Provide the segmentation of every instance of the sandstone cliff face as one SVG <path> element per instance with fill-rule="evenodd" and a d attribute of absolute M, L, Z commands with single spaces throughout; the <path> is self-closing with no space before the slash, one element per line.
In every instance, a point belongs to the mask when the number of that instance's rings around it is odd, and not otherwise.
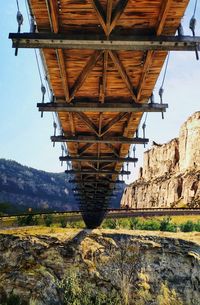
<path fill-rule="evenodd" d="M 119 285 L 115 264 L 121 265 L 123 272 L 133 270 L 133 275 L 131 278 L 131 289 L 136 289 L 138 282 L 141 284 L 141 275 L 145 276 L 145 285 L 154 297 L 159 293 L 161 284 L 166 282 L 170 289 L 175 289 L 177 293 L 183 300 L 184 304 L 191 305 L 195 305 L 199 304 L 200 296 L 200 291 L 199 287 L 200 279 L 200 246 L 196 243 L 180 239 L 150 235 L 140 235 L 139 232 L 135 233 L 119 232 L 109 230 L 103 231 L 96 230 L 92 231 L 87 230 L 70 232 L 66 230 L 65 233 L 56 236 L 38 235 L 32 236 L 28 235 L 0 235 L 0 304 L 4 296 L 12 293 L 20 296 L 23 300 L 28 302 L 31 298 L 35 300 L 34 305 L 59 305 L 63 304 L 60 297 L 56 282 L 63 279 L 67 270 L 75 264 L 84 269 L 83 281 L 94 280 L 98 289 L 105 289 L 109 290 L 112 285 Z M 120 250 L 120 264 L 116 260 L 116 255 Z M 147 304 L 157 304 L 154 301 Z"/>
<path fill-rule="evenodd" d="M 152 149 L 144 153 L 144 164 L 140 171 L 139 179 L 126 188 L 121 203 L 122 206 L 127 206 L 134 208 L 167 207 L 181 206 L 200 207 L 200 112 L 196 112 L 183 124 L 180 130 L 179 138 L 171 140 L 169 143 L 158 146 L 154 145 Z"/>

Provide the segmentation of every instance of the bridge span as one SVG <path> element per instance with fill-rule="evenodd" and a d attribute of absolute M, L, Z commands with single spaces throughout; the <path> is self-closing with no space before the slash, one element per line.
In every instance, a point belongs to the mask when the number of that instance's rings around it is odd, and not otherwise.
<path fill-rule="evenodd" d="M 110 201 L 114 196 L 116 186 L 120 176 L 129 175 L 128 164 L 138 162 L 134 151 L 130 150 L 131 145 L 148 143 L 145 133 L 145 122 L 142 127 L 143 136 L 139 136 L 138 127 L 144 113 L 155 112 L 164 113 L 168 106 L 162 100 L 163 88 L 159 91 L 160 95 L 160 103 L 155 103 L 152 93 L 157 79 L 169 51 L 195 51 L 198 57 L 199 37 L 189 36 L 183 36 L 180 32 L 180 24 L 189 0 L 144 0 L 138 1 L 123 0 L 28 0 L 30 12 L 31 33 L 21 33 L 21 24 L 17 33 L 10 33 L 16 55 L 19 48 L 39 48 L 41 54 L 48 82 L 52 95 L 50 102 L 44 104 L 45 87 L 41 83 L 42 95 L 42 101 L 37 105 L 40 112 L 56 112 L 61 132 L 50 137 L 53 142 L 60 142 L 64 144 L 63 155 L 59 158 L 63 162 L 67 162 L 66 174 L 73 175 L 72 181 L 75 185 L 76 196 L 79 203 L 83 218 L 88 228 L 93 228 L 99 226 L 104 217 Z M 174 35 L 179 28 L 179 36 Z"/>

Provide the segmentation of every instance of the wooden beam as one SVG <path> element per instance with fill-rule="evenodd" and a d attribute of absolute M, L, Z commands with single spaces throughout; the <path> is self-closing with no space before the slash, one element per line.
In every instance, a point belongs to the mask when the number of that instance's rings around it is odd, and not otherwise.
<path fill-rule="evenodd" d="M 86 152 L 93 144 L 94 143 L 88 143 L 86 144 L 78 150 L 78 155 L 80 156 Z"/>
<path fill-rule="evenodd" d="M 50 3 L 50 10 L 51 20 L 54 32 L 57 33 L 59 32 L 59 28 L 58 15 L 58 9 L 57 0 L 52 0 L 49 2 L 47 3 Z"/>
<path fill-rule="evenodd" d="M 115 27 L 117 22 L 124 11 L 129 0 L 119 0 L 119 1 L 116 6 L 113 12 L 112 17 L 112 22 L 111 22 L 109 34 L 111 33 L 111 32 Z"/>
<path fill-rule="evenodd" d="M 108 59 L 108 51 L 106 50 L 104 51 L 103 64 L 103 68 L 101 81 L 100 88 L 100 94 L 99 99 L 101 103 L 104 103 L 106 92 L 107 75 Z"/>
<path fill-rule="evenodd" d="M 69 112 L 68 114 L 70 126 L 72 135 L 75 136 L 76 132 L 75 127 L 73 115 L 73 112 Z"/>
<path fill-rule="evenodd" d="M 110 143 L 106 143 L 106 145 L 110 150 L 111 148 L 111 150 L 118 159 L 119 157 L 119 153 L 117 149 Z"/>
<path fill-rule="evenodd" d="M 126 72 L 125 68 L 123 67 L 122 63 L 118 57 L 117 53 L 113 51 L 109 51 L 109 54 L 115 65 L 122 79 L 126 85 L 131 95 L 131 96 L 135 102 L 137 102 L 136 91 L 132 84 L 130 79 L 127 73 Z"/>
<path fill-rule="evenodd" d="M 149 72 L 150 67 L 152 63 L 154 52 L 153 50 L 149 50 L 147 53 L 146 59 L 144 64 L 142 73 L 140 79 L 138 89 L 137 99 L 140 100 L 141 95 L 146 79 L 147 76 Z M 161 35 L 162 32 L 164 27 L 164 24 L 166 20 L 169 9 L 173 1 L 174 0 L 163 0 L 162 3 L 159 15 L 159 19 L 157 24 L 156 27 L 156 34 L 157 36 Z"/>
<path fill-rule="evenodd" d="M 57 48 L 56 53 L 57 59 L 59 67 L 60 72 L 60 76 L 62 81 L 64 93 L 67 102 L 68 100 L 69 102 L 69 88 L 67 79 L 67 74 L 65 66 L 63 51 L 64 50 L 58 49 Z M 48 0 L 46 2 L 46 3 L 48 11 L 50 22 L 52 29 L 52 30 L 56 35 L 59 31 L 58 10 L 57 0 L 48 1 Z"/>
<path fill-rule="evenodd" d="M 100 0 L 91 0 L 91 2 L 98 18 L 101 26 L 102 26 L 103 30 L 104 30 L 105 34 L 107 34 L 107 30 L 106 23 L 105 18 L 106 20 L 105 14 L 101 5 L 99 1 Z"/>
<path fill-rule="evenodd" d="M 70 178 L 69 183 L 86 183 L 84 184 L 90 183 L 105 184 L 123 184 L 124 186 L 124 181 L 118 180 L 115 181 L 107 179 L 108 180 L 94 180 L 96 179 L 88 180 L 75 179 L 71 179 Z"/>
<path fill-rule="evenodd" d="M 150 50 L 159 51 L 194 51 L 196 45 L 198 45 L 200 41 L 200 37 L 182 36 L 183 37 L 175 36 L 145 36 L 141 35 L 129 36 L 124 36 L 118 35 L 112 36 L 112 39 L 105 40 L 105 38 L 101 36 L 95 35 L 97 36 L 90 35 L 80 36 L 80 38 L 76 36 L 71 37 L 63 34 L 47 33 L 10 33 L 8 38 L 12 39 L 14 48 L 31 48 L 70 49 L 90 50 L 113 51 L 127 50 L 132 51 L 146 51 Z"/>
<path fill-rule="evenodd" d="M 68 80 L 65 64 L 63 50 L 61 49 L 57 49 L 56 52 L 58 64 L 59 65 L 60 75 L 62 82 L 64 93 L 65 97 L 67 102 L 69 102 L 69 89 Z"/>
<path fill-rule="evenodd" d="M 127 113 L 126 112 L 122 113 L 124 112 L 120 113 L 117 115 L 106 124 L 102 129 L 100 136 L 102 136 L 106 134 L 113 126 L 125 117 L 127 116 Z"/>
<path fill-rule="evenodd" d="M 120 171 L 120 172 L 112 170 L 97 170 L 99 171 L 92 170 L 82 169 L 80 170 L 67 170 L 64 172 L 70 174 L 74 174 L 91 175 L 99 175 L 103 174 L 108 175 L 128 175 L 132 173 L 129 171 Z"/>
<path fill-rule="evenodd" d="M 98 136 L 99 136 L 99 132 L 97 126 L 93 123 L 91 119 L 88 118 L 88 116 L 81 112 L 76 112 L 76 114 L 89 128 Z"/>
<path fill-rule="evenodd" d="M 159 17 L 156 27 L 156 35 L 161 35 L 161 34 L 163 30 L 165 21 L 166 21 L 167 15 L 169 11 L 171 4 L 172 6 L 173 0 L 163 0 L 161 5 L 160 14 L 159 12 Z"/>
<path fill-rule="evenodd" d="M 93 102 L 78 102 L 68 104 L 61 102 L 57 101 L 56 103 L 38 103 L 37 106 L 41 112 L 74 112 L 78 113 L 87 112 L 112 112 L 129 113 L 136 112 L 134 113 L 142 112 L 140 113 L 147 112 L 165 112 L 168 107 L 168 104 L 150 103 L 149 104 L 145 103 L 146 104 L 138 103 L 122 103 L 124 102 L 118 103 L 108 102 L 104 104 Z"/>
<path fill-rule="evenodd" d="M 112 10 L 113 0 L 107 0 L 107 7 L 106 22 L 106 33 L 108 37 L 110 33 L 111 20 L 112 12 Z"/>
<path fill-rule="evenodd" d="M 119 155 L 116 159 L 116 157 L 100 157 L 86 156 L 82 157 L 78 156 L 79 157 L 67 156 L 62 156 L 58 159 L 61 161 L 75 161 L 84 162 L 88 161 L 93 162 L 123 162 L 134 163 L 138 161 L 138 159 L 136 158 L 129 158 L 131 157 L 125 158 L 120 158 Z"/>
<path fill-rule="evenodd" d="M 89 74 L 96 64 L 98 60 L 103 53 L 103 51 L 95 51 L 88 61 L 80 74 L 76 80 L 71 90 L 70 95 L 70 102 L 73 99 L 76 93 L 83 84 Z"/>
<path fill-rule="evenodd" d="M 104 143 L 117 144 L 146 144 L 150 141 L 148 139 L 140 138 L 134 137 L 136 138 L 131 138 L 120 136 L 99 137 L 93 136 L 91 134 L 83 135 L 80 134 L 72 137 L 68 136 L 52 136 L 51 139 L 52 142 L 67 142 L 72 143 L 76 142 L 81 143 L 101 143 L 106 144 Z"/>

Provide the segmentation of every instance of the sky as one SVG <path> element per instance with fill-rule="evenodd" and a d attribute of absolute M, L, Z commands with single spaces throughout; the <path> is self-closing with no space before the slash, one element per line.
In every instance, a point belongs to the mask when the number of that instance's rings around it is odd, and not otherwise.
<path fill-rule="evenodd" d="M 61 153 L 61 148 L 59 143 L 53 148 L 50 138 L 53 133 L 53 121 L 51 113 L 44 113 L 43 119 L 37 109 L 36 104 L 41 101 L 40 80 L 35 57 L 33 49 L 19 49 L 18 56 L 14 57 L 14 49 L 12 49 L 12 44 L 8 37 L 9 32 L 17 32 L 17 27 L 16 16 L 17 8 L 15 0 L 8 0 L 6 1 L 1 1 L 0 31 L 0 101 L 1 105 L 0 116 L 0 158 L 11 159 L 25 165 L 50 172 L 63 172 L 66 168 L 61 166 L 59 160 Z M 149 138 L 149 144 L 145 147 L 137 145 L 136 154 L 139 160 L 136 168 L 128 166 L 132 173 L 126 182 L 130 183 L 137 177 L 139 167 L 142 166 L 143 152 L 151 148 L 153 141 L 160 143 L 165 143 L 178 136 L 180 127 L 188 117 L 196 111 L 200 111 L 200 61 L 196 60 L 194 52 L 171 52 L 164 87 L 164 102 L 170 105 L 165 115 L 165 119 L 161 120 L 161 113 L 156 113 L 148 114 L 147 121 L 146 137 Z M 190 1 L 183 20 L 184 34 L 191 35 L 189 28 L 189 21 L 193 13 L 195 0 Z M 25 0 L 19 0 L 20 9 L 24 17 L 24 22 L 21 32 L 28 32 L 29 30 L 25 5 Z M 163 69 L 154 89 L 155 101 L 159 102 L 158 92 L 162 80 Z M 200 36 L 200 0 L 196 10 L 197 26 L 196 34 Z"/>

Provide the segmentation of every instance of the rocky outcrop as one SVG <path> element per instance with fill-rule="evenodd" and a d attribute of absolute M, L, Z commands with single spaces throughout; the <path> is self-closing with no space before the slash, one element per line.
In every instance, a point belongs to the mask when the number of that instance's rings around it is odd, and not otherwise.
<path fill-rule="evenodd" d="M 128 280 L 127 285 L 130 285 L 131 293 L 136 289 L 139 282 L 141 285 L 141 278 L 145 279 L 145 286 L 154 298 L 159 294 L 162 283 L 166 283 L 170 289 L 175 289 L 177 295 L 182 298 L 183 304 L 192 305 L 197 305 L 200 298 L 200 246 L 196 243 L 180 239 L 135 233 L 119 232 L 111 230 L 103 231 L 96 230 L 92 231 L 87 230 L 83 231 L 67 231 L 56 236 L 37 235 L 33 236 L 27 235 L 16 235 L 0 234 L 0 302 L 12 293 L 18 296 L 29 304 L 30 299 L 34 300 L 34 305 L 60 305 L 62 304 L 57 283 L 62 280 L 69 269 L 75 265 L 84 272 L 79 274 L 83 281 L 95 281 L 98 289 L 103 289 L 109 292 L 110 286 L 120 286 L 120 277 L 121 271 L 124 275 L 123 280 Z M 147 304 L 157 304 L 154 301 Z"/>
<path fill-rule="evenodd" d="M 128 206 L 134 208 L 167 207 L 173 207 L 177 206 L 181 207 L 185 206 L 192 207 L 200 207 L 200 112 L 196 112 L 183 124 L 180 130 L 179 137 L 170 141 L 169 143 L 161 145 L 154 145 L 151 149 L 144 153 L 144 164 L 140 171 L 139 179 L 126 188 L 121 203 L 122 206 Z"/>

